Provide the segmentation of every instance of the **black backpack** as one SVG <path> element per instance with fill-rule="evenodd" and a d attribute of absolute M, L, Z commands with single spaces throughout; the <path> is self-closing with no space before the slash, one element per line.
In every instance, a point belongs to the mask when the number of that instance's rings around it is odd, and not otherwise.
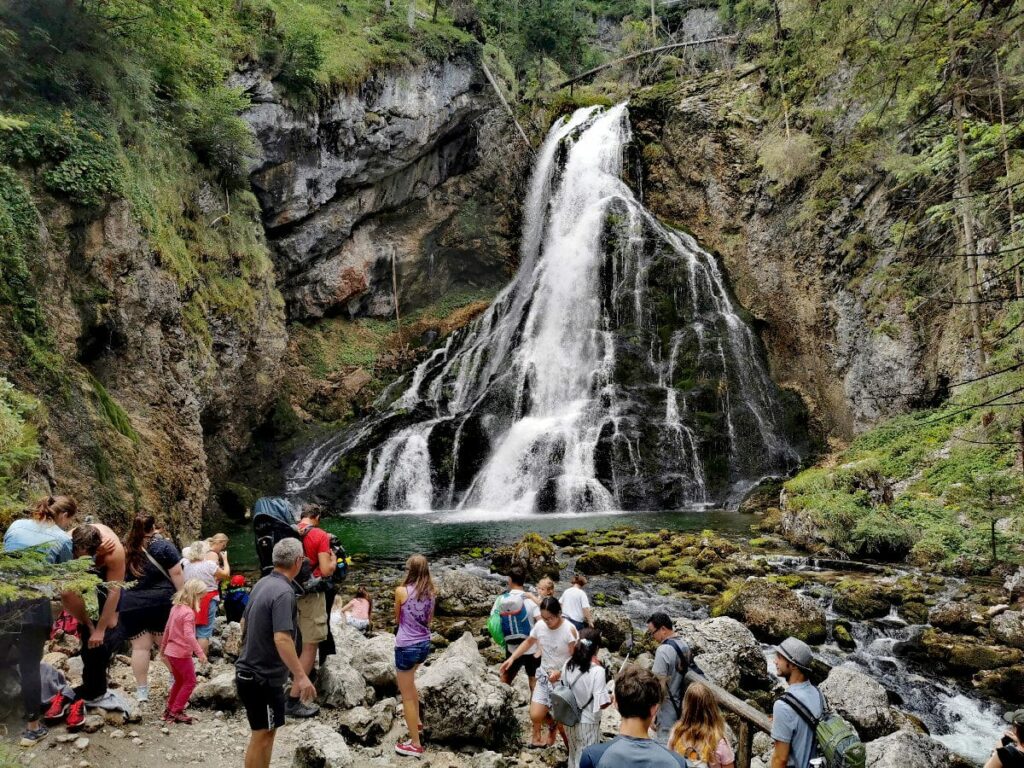
<path fill-rule="evenodd" d="M 255 502 L 253 508 L 253 524 L 257 554 L 260 565 L 261 575 L 266 575 L 273 570 L 272 553 L 274 546 L 283 539 L 294 538 L 303 541 L 306 531 L 301 531 L 297 526 L 295 513 L 289 500 L 279 497 L 262 497 Z M 306 592 L 326 591 L 332 584 L 340 584 L 347 575 L 347 555 L 344 548 L 335 536 L 330 535 L 330 546 L 339 564 L 330 579 L 317 578 L 313 576 L 313 567 L 308 558 L 304 558 L 302 567 L 295 581 Z"/>

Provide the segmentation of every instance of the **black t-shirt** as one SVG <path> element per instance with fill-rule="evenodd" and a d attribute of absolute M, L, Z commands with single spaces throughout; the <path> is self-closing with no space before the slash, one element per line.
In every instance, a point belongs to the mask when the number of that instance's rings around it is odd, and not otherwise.
<path fill-rule="evenodd" d="M 996 754 L 1004 768 L 1024 768 L 1024 754 L 1019 747 L 1012 745 L 997 748 Z"/>
<path fill-rule="evenodd" d="M 275 571 L 262 578 L 254 587 L 243 615 L 243 627 L 242 648 L 236 662 L 236 670 L 252 674 L 268 685 L 282 685 L 287 679 L 288 669 L 280 657 L 274 639 L 274 632 L 286 632 L 294 636 L 296 624 L 296 600 L 293 585 L 285 576 Z"/>
<path fill-rule="evenodd" d="M 168 577 L 147 557 L 143 556 L 140 574 L 136 576 L 130 569 L 127 574 L 128 586 L 122 593 L 119 609 L 121 613 L 159 606 L 169 606 L 176 589 Z M 150 543 L 147 551 L 163 568 L 167 573 L 181 561 L 181 555 L 177 548 L 167 539 L 155 538 Z"/>

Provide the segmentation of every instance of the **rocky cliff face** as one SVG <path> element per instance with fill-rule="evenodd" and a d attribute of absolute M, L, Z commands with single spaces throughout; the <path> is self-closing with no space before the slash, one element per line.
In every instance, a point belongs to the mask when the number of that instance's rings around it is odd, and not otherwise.
<path fill-rule="evenodd" d="M 265 72 L 251 70 L 236 77 L 255 102 L 245 114 L 261 149 L 250 176 L 261 207 L 290 318 L 309 320 L 331 314 L 386 316 L 394 315 L 393 276 L 399 285 L 399 304 L 414 306 L 454 288 L 494 280 L 492 265 L 478 258 L 467 261 L 443 250 L 445 231 L 454 215 L 467 204 L 475 186 L 452 182 L 476 166 L 476 122 L 488 107 L 479 70 L 470 60 L 456 59 L 376 74 L 354 92 L 341 94 L 310 113 L 290 105 Z"/>
<path fill-rule="evenodd" d="M 639 181 L 647 204 L 663 218 L 693 232 L 702 243 L 720 253 L 740 302 L 754 315 L 768 349 L 773 379 L 800 392 L 825 434 L 846 438 L 883 418 L 925 401 L 955 370 L 953 361 L 967 358 L 956 346 L 964 334 L 952 333 L 958 318 L 939 316 L 935 305 L 910 309 L 897 289 L 893 291 L 887 266 L 892 254 L 879 247 L 880 261 L 865 267 L 864 244 L 887 244 L 902 212 L 882 191 L 879 178 L 850 183 L 831 209 L 817 214 L 805 184 L 776 184 L 758 165 L 757 151 L 768 134 L 758 114 L 758 85 L 733 78 L 733 74 L 717 74 L 687 83 L 652 88 L 630 102 L 642 170 Z"/>

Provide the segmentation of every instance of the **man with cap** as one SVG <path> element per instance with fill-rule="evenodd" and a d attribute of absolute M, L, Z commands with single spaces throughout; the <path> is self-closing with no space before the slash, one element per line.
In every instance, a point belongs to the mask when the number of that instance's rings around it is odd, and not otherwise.
<path fill-rule="evenodd" d="M 990 758 L 985 764 L 984 768 L 1024 768 L 1024 709 L 1004 713 L 1004 720 L 1010 724 L 1010 729 L 1006 731 Z"/>
<path fill-rule="evenodd" d="M 771 736 L 775 744 L 770 768 L 807 768 L 816 751 L 816 737 L 813 729 L 785 699 L 779 699 L 774 704 Z M 778 675 L 786 680 L 788 693 L 806 708 L 815 719 L 823 715 L 824 701 L 820 692 L 807 680 L 812 660 L 812 651 L 806 643 L 794 637 L 787 637 L 776 649 L 775 663 Z"/>

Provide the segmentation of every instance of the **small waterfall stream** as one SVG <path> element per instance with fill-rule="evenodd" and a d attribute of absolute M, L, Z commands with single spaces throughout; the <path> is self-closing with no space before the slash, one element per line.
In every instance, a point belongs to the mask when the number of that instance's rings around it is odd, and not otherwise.
<path fill-rule="evenodd" d="M 556 122 L 539 152 L 525 205 L 519 270 L 486 313 L 430 354 L 415 370 L 407 387 L 383 412 L 341 436 L 331 436 L 301 452 L 290 469 L 288 493 L 333 500 L 357 512 L 458 510 L 465 513 L 601 512 L 610 510 L 698 508 L 725 502 L 763 477 L 784 474 L 799 462 L 801 437 L 792 425 L 792 406 L 768 375 L 760 342 L 743 319 L 715 259 L 686 234 L 664 226 L 643 208 L 622 178 L 623 156 L 631 137 L 626 105 L 586 108 Z M 365 456 L 360 468 L 352 467 L 355 456 Z M 337 470 L 343 457 L 349 470 Z"/>

